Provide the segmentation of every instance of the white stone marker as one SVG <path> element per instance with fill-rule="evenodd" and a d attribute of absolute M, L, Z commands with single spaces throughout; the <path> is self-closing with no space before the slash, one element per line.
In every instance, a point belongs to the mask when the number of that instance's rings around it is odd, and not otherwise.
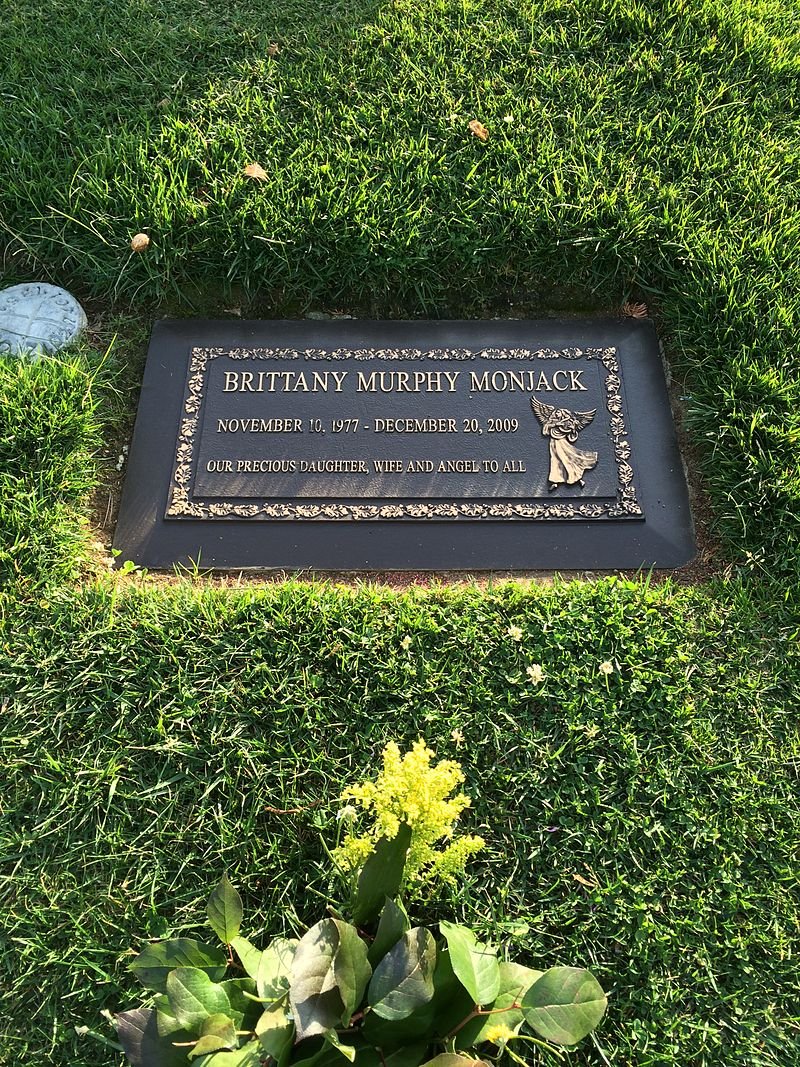
<path fill-rule="evenodd" d="M 55 353 L 77 338 L 87 324 L 86 314 L 76 299 L 64 289 L 50 284 L 37 282 L 15 285 L 0 291 L 0 355 L 28 353 L 35 356 Z"/>

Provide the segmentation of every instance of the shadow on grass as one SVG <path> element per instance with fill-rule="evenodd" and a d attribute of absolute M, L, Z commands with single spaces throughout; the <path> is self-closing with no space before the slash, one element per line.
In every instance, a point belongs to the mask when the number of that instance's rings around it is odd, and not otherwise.
<path fill-rule="evenodd" d="M 497 0 L 360 2 L 227 5 L 218 0 L 165 6 L 154 0 L 98 8 L 85 0 L 45 20 L 37 3 L 25 0 L 12 12 L 4 76 L 11 100 L 0 135 L 11 178 L 4 192 L 9 265 L 48 270 L 82 289 L 118 299 L 187 302 L 200 311 L 223 296 L 285 314 L 314 301 L 387 311 L 480 313 L 486 302 L 546 306 L 565 288 L 579 305 L 591 307 L 636 285 L 666 295 L 697 286 L 707 270 L 727 275 L 745 234 L 767 256 L 757 216 L 735 208 L 767 211 L 781 200 L 778 138 L 770 137 L 772 116 L 781 116 L 792 68 L 788 48 L 798 21 L 774 2 L 754 11 L 711 3 L 690 5 L 679 22 L 665 12 L 594 0 L 583 11 L 557 1 L 510 10 Z M 129 238 L 142 229 L 153 239 L 147 254 L 131 256 Z M 489 126 L 486 144 L 469 132 L 473 117 Z M 244 177 L 250 161 L 264 167 L 264 182 Z"/>
<path fill-rule="evenodd" d="M 112 5 L 81 1 L 47 10 L 34 0 L 23 0 L 4 14 L 4 31 L 0 46 L 0 97 L 5 101 L 0 121 L 0 167 L 5 175 L 0 201 L 0 248 L 3 252 L 3 277 L 8 283 L 41 275 L 75 287 L 85 296 L 131 289 L 119 284 L 129 250 L 127 245 L 136 227 L 192 220 L 148 164 L 149 153 L 162 143 L 162 129 L 174 127 L 178 158 L 159 158 L 180 188 L 185 158 L 180 153 L 196 131 L 191 102 L 216 84 L 224 97 L 230 87 L 257 81 L 274 52 L 288 37 L 299 49 L 333 51 L 376 12 L 373 0 L 338 0 L 324 5 L 298 0 L 285 4 L 256 0 L 246 5 L 213 0 L 130 0 Z M 127 168 L 138 169 L 144 203 L 129 211 L 125 201 Z M 191 266 L 184 281 L 192 288 Z"/>

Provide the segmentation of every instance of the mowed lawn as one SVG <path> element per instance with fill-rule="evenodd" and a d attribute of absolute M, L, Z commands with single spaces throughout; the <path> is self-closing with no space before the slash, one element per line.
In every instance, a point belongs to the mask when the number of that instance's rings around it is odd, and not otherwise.
<path fill-rule="evenodd" d="M 417 905 L 417 919 L 464 918 L 529 965 L 589 965 L 611 994 L 607 1020 L 566 1063 L 646 1067 L 793 1067 L 800 1062 L 800 731 L 800 564 L 800 269 L 798 255 L 800 12 L 790 4 L 757 2 L 357 2 L 332 5 L 124 0 L 117 4 L 16 0 L 0 10 L 0 231 L 2 283 L 42 278 L 70 286 L 89 305 L 92 334 L 56 361 L 0 360 L 0 1063 L 120 1064 L 107 1013 L 140 1002 L 126 954 L 149 938 L 201 931 L 204 899 L 224 869 L 244 894 L 253 940 L 300 929 L 322 915 L 329 887 L 320 833 L 331 843 L 340 787 L 374 769 L 383 743 L 425 737 L 440 755 L 462 760 L 473 805 L 466 822 L 490 844 L 461 884 Z M 110 575 L 104 562 L 106 495 L 134 410 L 148 323 L 160 313 L 292 316 L 318 311 L 389 317 L 528 316 L 613 311 L 629 300 L 648 303 L 660 331 L 712 542 L 714 576 L 692 587 L 654 578 L 398 590 L 294 582 L 257 585 Z M 145 253 L 129 249 L 137 232 L 151 237 Z M 490 131 L 485 143 L 469 131 L 474 118 Z M 537 663 L 546 676 L 536 685 L 525 669 Z"/>
<path fill-rule="evenodd" d="M 140 311 L 199 313 L 232 308 L 278 316 L 323 309 L 393 317 L 519 315 L 611 309 L 632 296 L 653 306 L 699 449 L 697 461 L 713 490 L 719 528 L 774 573 L 777 557 L 795 559 L 800 524 L 797 455 L 800 432 L 796 340 L 800 330 L 798 96 L 800 10 L 779 0 L 634 3 L 629 0 L 513 2 L 485 0 L 307 3 L 129 0 L 113 5 L 84 1 L 19 0 L 5 6 L 0 56 L 0 217 L 6 278 L 49 277 L 105 302 L 119 299 Z M 139 231 L 151 237 L 146 253 L 131 253 L 129 240 Z M 475 118 L 490 131 L 484 143 L 467 126 Z M 264 168 L 264 181 L 245 177 L 252 162 Z"/>
<path fill-rule="evenodd" d="M 800 747 L 792 692 L 798 675 L 797 649 L 752 592 L 738 585 L 696 591 L 609 580 L 547 589 L 437 590 L 412 593 L 281 584 L 263 590 L 129 589 L 115 598 L 107 588 L 56 591 L 24 603 L 4 595 L 0 684 L 5 693 L 1 893 L 5 941 L 3 960 L 2 1063 L 117 1064 L 119 1056 L 75 1027 L 114 1036 L 101 1012 L 140 1003 L 141 991 L 125 967 L 128 950 L 168 931 L 203 937 L 205 898 L 224 869 L 245 895 L 248 934 L 258 941 L 311 924 L 324 915 L 329 866 L 318 837 L 334 843 L 336 800 L 343 785 L 372 774 L 387 739 L 408 746 L 421 735 L 443 756 L 463 760 L 473 806 L 464 823 L 489 843 L 460 884 L 411 910 L 432 923 L 455 913 L 532 965 L 589 965 L 610 994 L 609 1013 L 596 1037 L 568 1059 L 573 1064 L 793 1065 L 798 1049 L 797 772 Z M 546 674 L 541 685 L 531 682 L 526 668 L 538 662 Z M 616 668 L 608 680 L 598 667 L 608 659 Z"/>

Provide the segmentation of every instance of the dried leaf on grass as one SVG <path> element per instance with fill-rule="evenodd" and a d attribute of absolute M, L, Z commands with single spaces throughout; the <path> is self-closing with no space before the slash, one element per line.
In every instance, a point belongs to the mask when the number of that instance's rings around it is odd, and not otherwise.
<path fill-rule="evenodd" d="M 257 163 L 250 163 L 244 169 L 244 175 L 249 178 L 260 181 L 263 181 L 267 179 L 267 172 Z"/>
<path fill-rule="evenodd" d="M 273 57 L 277 55 L 280 51 L 280 47 L 276 42 L 272 42 L 267 49 L 267 54 L 269 57 Z"/>
<path fill-rule="evenodd" d="M 588 880 L 577 873 L 573 873 L 572 878 L 581 885 L 593 889 L 597 889 L 597 883 L 593 881 Z"/>
<path fill-rule="evenodd" d="M 472 133 L 482 141 L 488 140 L 489 132 L 487 128 L 478 120 L 473 120 L 469 122 L 468 127 Z"/>
<path fill-rule="evenodd" d="M 648 307 L 645 303 L 628 301 L 621 307 L 622 315 L 626 317 L 637 318 L 645 318 L 649 316 L 649 311 Z"/>

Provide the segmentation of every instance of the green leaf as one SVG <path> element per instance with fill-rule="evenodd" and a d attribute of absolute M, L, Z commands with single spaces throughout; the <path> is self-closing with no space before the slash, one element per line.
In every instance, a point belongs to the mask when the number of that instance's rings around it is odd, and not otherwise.
<path fill-rule="evenodd" d="M 538 971 L 510 962 L 499 962 L 500 988 L 497 998 L 487 1007 L 497 1014 L 477 1016 L 465 1024 L 455 1036 L 456 1049 L 468 1049 L 486 1040 L 486 1032 L 500 1023 L 514 1031 L 523 1021 L 524 1017 L 522 1009 L 514 1009 L 512 1005 L 521 1003 L 523 997 L 528 988 L 543 974 Z"/>
<path fill-rule="evenodd" d="M 142 1008 L 118 1014 L 115 1019 L 117 1035 L 131 1067 L 185 1067 L 186 1061 L 185 1050 L 175 1048 L 170 1038 L 163 1037 L 159 1034 L 156 1021 L 156 1013 L 153 1009 Z M 185 1038 L 190 1039 L 188 1033 Z"/>
<path fill-rule="evenodd" d="M 211 1052 L 219 1052 L 223 1049 L 236 1049 L 239 1044 L 234 1020 L 225 1015 L 210 1015 L 204 1023 L 197 1043 L 189 1054 L 190 1060 L 196 1060 L 197 1056 L 205 1055 Z"/>
<path fill-rule="evenodd" d="M 278 999 L 287 993 L 289 986 L 289 977 L 295 953 L 299 942 L 295 939 L 275 938 L 263 952 L 256 978 L 259 997 L 266 998 Z"/>
<path fill-rule="evenodd" d="M 346 1026 L 362 998 L 371 973 L 365 945 L 355 928 L 337 919 L 324 919 L 311 928 L 299 942 L 292 963 L 290 974 L 290 1001 L 299 1040 L 315 1034 L 322 1034 L 338 1025 Z"/>
<path fill-rule="evenodd" d="M 428 1002 L 403 1020 L 384 1020 L 374 1012 L 370 1011 L 365 1017 L 362 1027 L 362 1034 L 369 1043 L 383 1049 L 395 1049 L 408 1045 L 416 1039 L 427 1038 L 434 1033 L 436 1014 L 433 1002 Z"/>
<path fill-rule="evenodd" d="M 434 1025 L 433 1034 L 443 1040 L 473 1012 L 476 1004 L 454 973 L 449 952 L 446 948 L 439 951 L 434 978 L 434 995 L 432 1003 L 434 1010 Z"/>
<path fill-rule="evenodd" d="M 356 1060 L 356 1049 L 351 1045 L 345 1044 L 340 1041 L 338 1033 L 335 1029 L 327 1030 L 324 1036 L 326 1041 L 352 1063 Z"/>
<path fill-rule="evenodd" d="M 231 946 L 235 951 L 240 961 L 246 972 L 254 981 L 257 980 L 258 970 L 262 955 L 262 950 L 256 948 L 253 944 L 243 937 L 236 935 L 231 942 Z"/>
<path fill-rule="evenodd" d="M 527 991 L 522 1002 L 525 1021 L 545 1039 L 556 1044 L 575 1045 L 599 1024 L 607 1008 L 607 1000 L 602 988 L 591 973 L 581 968 L 563 967 L 554 967 L 547 970 Z"/>
<path fill-rule="evenodd" d="M 241 898 L 225 874 L 210 896 L 207 907 L 207 913 L 210 924 L 219 938 L 226 944 L 230 944 L 238 934 L 242 918 L 243 910 Z"/>
<path fill-rule="evenodd" d="M 427 1042 L 417 1042 L 400 1049 L 384 1058 L 384 1063 L 385 1067 L 418 1067 L 424 1060 L 427 1052 L 428 1046 Z"/>
<path fill-rule="evenodd" d="M 227 960 L 224 952 L 216 947 L 210 947 L 190 939 L 179 938 L 146 946 L 132 962 L 130 968 L 141 983 L 148 989 L 162 993 L 166 991 L 167 975 L 177 968 L 193 967 L 202 970 L 214 981 L 222 979 L 227 969 Z"/>
<path fill-rule="evenodd" d="M 316 1040 L 312 1041 L 300 1045 L 291 1057 L 292 1067 L 341 1067 L 341 1053 L 324 1039 L 318 1047 Z M 301 1057 L 297 1053 L 305 1052 L 308 1048 L 309 1054 Z M 309 1046 L 314 1047 L 317 1051 L 310 1052 Z"/>
<path fill-rule="evenodd" d="M 205 972 L 192 968 L 179 968 L 169 974 L 167 981 L 167 991 L 170 1007 L 174 1015 L 184 1028 L 192 1032 L 197 1032 L 209 1016 L 220 1014 L 229 1014 L 231 1010 L 230 1001 L 224 989 L 219 985 L 211 981 Z"/>
<path fill-rule="evenodd" d="M 174 1015 L 169 1003 L 169 999 L 166 994 L 161 994 L 154 999 L 153 1006 L 156 1011 L 156 1019 L 158 1032 L 161 1037 L 165 1037 L 182 1029 L 181 1024 Z"/>
<path fill-rule="evenodd" d="M 211 1014 L 201 1022 L 199 1032 L 202 1036 L 211 1033 L 221 1036 L 216 1030 L 209 1029 L 210 1020 L 220 1022 L 227 1019 L 235 1030 L 239 1028 L 251 1029 L 260 1012 L 259 1005 L 247 1000 L 244 996 L 240 986 L 247 984 L 254 986 L 250 979 L 228 980 L 220 984 L 218 988 L 224 990 L 230 1004 L 230 1009 L 221 1014 Z M 154 1001 L 154 1006 L 157 1010 L 157 1024 L 159 1033 L 163 1038 L 185 1028 L 174 1013 L 167 995 L 160 995 Z"/>
<path fill-rule="evenodd" d="M 258 997 L 265 1001 L 278 1000 L 288 992 L 291 965 L 298 943 L 295 939 L 275 938 L 263 952 L 257 949 L 244 938 L 236 937 L 231 943 L 248 974 L 256 981 Z"/>
<path fill-rule="evenodd" d="M 403 822 L 394 838 L 381 838 L 368 858 L 359 875 L 353 912 L 353 922 L 360 926 L 370 922 L 376 917 L 384 902 L 386 897 L 394 897 L 401 887 L 407 854 L 411 839 L 411 827 Z"/>
<path fill-rule="evenodd" d="M 486 945 L 478 943 L 472 929 L 443 921 L 439 925 L 448 945 L 452 966 L 457 978 L 474 999 L 475 1004 L 482 1005 L 490 1003 L 497 997 L 500 987 L 499 967 L 495 951 Z"/>
<path fill-rule="evenodd" d="M 225 1041 L 220 1038 L 213 1035 L 199 1038 L 193 1047 L 188 1053 L 188 1058 L 190 1061 L 199 1056 L 204 1056 L 214 1052 L 224 1050 L 230 1047 Z"/>
<path fill-rule="evenodd" d="M 436 1037 L 443 1038 L 469 1015 L 475 1003 L 455 976 L 450 961 L 449 952 L 445 949 L 439 951 L 433 978 L 434 994 L 431 1001 L 416 1010 L 404 1020 L 395 1021 L 382 1019 L 374 1012 L 367 1013 L 362 1026 L 362 1034 L 367 1041 L 383 1049 L 396 1049 L 418 1041 Z"/>
<path fill-rule="evenodd" d="M 238 1043 L 235 1023 L 233 1019 L 227 1015 L 220 1013 L 208 1017 L 202 1025 L 201 1030 L 201 1036 L 209 1036 L 211 1035 L 223 1038 L 229 1043 L 229 1047 L 235 1048 Z"/>
<path fill-rule="evenodd" d="M 383 1048 L 380 1053 L 376 1048 L 368 1047 L 358 1049 L 355 1062 L 357 1067 L 418 1067 L 426 1057 L 428 1050 L 428 1041 L 418 1041 L 413 1043 L 404 1045 L 395 1051 L 388 1054 Z"/>
<path fill-rule="evenodd" d="M 367 948 L 354 926 L 333 919 L 339 933 L 339 946 L 333 960 L 336 984 L 341 994 L 345 1010 L 342 1021 L 346 1026 L 363 999 L 371 974 L 371 968 L 367 959 Z"/>
<path fill-rule="evenodd" d="M 276 1061 L 277 1067 L 284 1067 L 288 1059 L 294 1040 L 295 1030 L 293 1022 L 289 1018 L 284 1005 L 278 1004 L 269 1007 L 262 1013 L 255 1025 L 255 1033 L 264 1052 Z"/>
<path fill-rule="evenodd" d="M 237 1050 L 216 1052 L 195 1061 L 194 1067 L 262 1067 L 263 1053 L 257 1040 L 252 1040 Z"/>
<path fill-rule="evenodd" d="M 373 968 L 410 928 L 408 917 L 402 905 L 386 896 L 374 941 L 368 951 L 368 959 Z"/>
<path fill-rule="evenodd" d="M 191 1060 L 206 1054 L 226 1049 L 231 1050 L 236 1050 L 238 1045 L 238 1038 L 236 1028 L 232 1019 L 224 1014 L 217 1014 L 206 1019 L 202 1026 L 201 1035 L 198 1041 L 190 1052 L 188 1058 Z"/>
<path fill-rule="evenodd" d="M 483 1060 L 453 1053 L 443 1053 L 424 1063 L 422 1067 L 489 1067 L 489 1065 Z"/>
<path fill-rule="evenodd" d="M 383 958 L 373 973 L 368 992 L 368 1001 L 377 1015 L 388 1020 L 398 1020 L 406 1018 L 416 1009 L 432 999 L 434 992 L 433 976 L 436 963 L 436 945 L 433 937 L 427 929 L 420 927 L 406 932 L 402 938 Z"/>
<path fill-rule="evenodd" d="M 251 1029 L 259 1015 L 262 1006 L 252 999 L 255 994 L 255 984 L 251 978 L 241 978 L 239 979 L 229 979 L 219 984 L 228 998 L 231 1007 L 230 1014 L 239 1029 Z"/>

